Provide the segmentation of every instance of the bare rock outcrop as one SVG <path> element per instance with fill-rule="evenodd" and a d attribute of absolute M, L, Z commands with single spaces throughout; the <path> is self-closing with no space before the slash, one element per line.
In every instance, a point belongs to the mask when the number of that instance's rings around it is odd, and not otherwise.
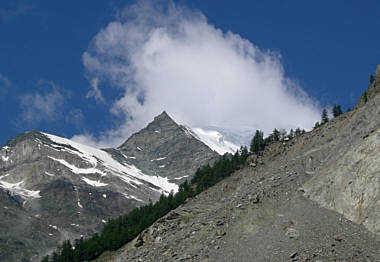
<path fill-rule="evenodd" d="M 360 107 L 366 104 L 368 101 L 369 100 L 373 98 L 379 93 L 380 93 L 380 63 L 377 67 L 375 74 L 375 78 L 373 82 L 369 85 L 368 89 L 363 93 L 359 99 L 357 104 L 356 107 Z"/>
<path fill-rule="evenodd" d="M 377 71 L 379 75 L 375 83 L 368 90 L 368 100 L 366 104 L 350 113 L 348 118 L 340 120 L 340 128 L 331 130 L 337 133 L 337 137 L 330 143 L 334 144 L 335 149 L 331 155 L 320 167 L 318 173 L 314 178 L 307 182 L 304 187 L 308 196 L 319 203 L 323 206 L 336 211 L 342 214 L 349 219 L 357 223 L 362 224 L 375 233 L 380 234 L 380 189 L 379 191 L 380 180 L 380 92 L 372 97 L 375 91 L 380 89 L 380 66 Z"/>

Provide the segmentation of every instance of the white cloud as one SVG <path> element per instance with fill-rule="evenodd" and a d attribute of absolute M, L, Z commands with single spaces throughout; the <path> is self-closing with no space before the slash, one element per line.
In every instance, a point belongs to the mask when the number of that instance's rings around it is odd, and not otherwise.
<path fill-rule="evenodd" d="M 43 121 L 49 122 L 58 120 L 63 115 L 61 115 L 65 97 L 64 96 L 65 91 L 63 91 L 56 86 L 53 82 L 49 81 L 43 81 L 39 84 L 43 84 L 48 86 L 49 90 L 44 92 L 38 93 L 36 92 L 22 95 L 20 101 L 21 112 L 22 120 L 29 124 L 34 124 Z"/>
<path fill-rule="evenodd" d="M 88 98 L 89 98 L 93 97 L 96 101 L 97 102 L 105 102 L 105 100 L 103 96 L 101 91 L 98 86 L 99 82 L 99 79 L 96 77 L 91 79 L 91 88 L 89 92 L 87 93 L 85 97 Z"/>
<path fill-rule="evenodd" d="M 95 139 L 90 135 L 75 136 L 74 138 L 88 143 L 114 146 L 119 144 L 131 134 L 145 125 L 164 109 L 177 121 L 192 126 L 217 126 L 236 129 L 257 128 L 267 131 L 277 128 L 292 128 L 296 127 L 311 128 L 319 116 L 319 109 L 313 100 L 309 98 L 295 82 L 285 77 L 280 54 L 262 50 L 249 41 L 232 32 L 224 32 L 209 23 L 201 12 L 171 3 L 166 4 L 149 1 L 138 1 L 135 5 L 129 6 L 95 36 L 87 51 L 83 55 L 83 63 L 90 79 L 98 79 L 103 83 L 102 88 L 108 86 L 119 89 L 122 95 L 112 106 L 111 112 L 116 115 L 125 119 L 124 123 L 118 128 L 107 131 L 102 136 Z"/>

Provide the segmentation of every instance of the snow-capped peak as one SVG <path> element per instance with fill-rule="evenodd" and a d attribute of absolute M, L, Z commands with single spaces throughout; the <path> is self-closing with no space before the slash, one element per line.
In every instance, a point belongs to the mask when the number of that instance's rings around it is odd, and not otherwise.
<path fill-rule="evenodd" d="M 235 153 L 240 147 L 229 141 L 225 139 L 225 138 L 220 132 L 213 130 L 205 130 L 201 128 L 197 127 L 191 129 L 187 127 L 187 131 L 196 138 L 203 142 L 204 143 L 213 150 L 217 152 L 218 154 L 222 155 L 226 153 Z"/>

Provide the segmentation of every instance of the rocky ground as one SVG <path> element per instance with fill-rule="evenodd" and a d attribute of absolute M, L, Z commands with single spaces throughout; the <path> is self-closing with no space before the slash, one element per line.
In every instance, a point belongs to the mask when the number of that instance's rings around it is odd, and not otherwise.
<path fill-rule="evenodd" d="M 279 156 L 277 160 L 279 166 L 269 166 L 265 165 L 255 168 L 249 167 L 237 172 L 231 177 L 214 187 L 198 196 L 160 220 L 141 235 L 144 242 L 143 246 L 136 248 L 133 243 L 127 244 L 124 248 L 113 254 L 105 254 L 99 261 L 216 261 L 345 261 L 380 261 L 380 237 L 365 228 L 348 220 L 339 214 L 321 207 L 316 203 L 303 196 L 301 185 L 311 177 L 299 169 L 304 165 L 298 161 L 282 161 Z"/>
<path fill-rule="evenodd" d="M 370 261 L 380 261 L 379 211 L 380 150 L 380 66 L 375 83 L 370 87 L 371 99 L 364 103 L 360 100 L 356 109 L 332 120 L 321 127 L 287 142 L 273 144 L 266 148 L 263 156 L 251 156 L 246 166 L 215 186 L 197 196 L 156 222 L 133 241 L 116 252 L 109 252 L 98 258 L 98 262 L 112 261 L 116 262 L 127 261 Z"/>

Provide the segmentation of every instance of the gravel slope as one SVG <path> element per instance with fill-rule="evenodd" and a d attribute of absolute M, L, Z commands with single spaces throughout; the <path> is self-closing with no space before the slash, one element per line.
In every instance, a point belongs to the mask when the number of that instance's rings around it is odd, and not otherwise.
<path fill-rule="evenodd" d="M 379 152 L 380 140 L 378 135 L 380 124 L 380 96 L 378 92 L 367 103 L 357 107 L 352 111 L 330 121 L 321 127 L 285 143 L 278 143 L 270 145 L 261 157 L 250 156 L 246 167 L 186 203 L 158 221 L 140 235 L 145 243 L 137 249 L 132 241 L 116 252 L 104 254 L 98 261 L 271 261 L 380 261 L 380 239 L 377 224 L 372 221 L 380 221 L 380 213 L 376 212 L 379 201 L 380 161 L 372 155 Z M 351 192 L 355 196 L 360 190 L 367 198 L 363 197 L 362 204 L 354 197 L 345 197 L 341 192 Z M 361 160 L 369 166 L 371 172 L 355 169 Z M 358 220 L 352 219 L 351 213 L 357 214 L 359 208 L 366 219 Z M 344 180 L 344 176 L 353 174 L 355 179 L 352 183 L 337 183 Z M 371 150 L 361 150 L 359 155 L 357 148 L 371 146 Z M 340 178 L 338 182 L 328 178 L 334 177 L 334 171 Z M 371 88 L 375 94 L 380 85 Z M 348 208 L 343 207 L 353 207 L 352 211 Z"/>

